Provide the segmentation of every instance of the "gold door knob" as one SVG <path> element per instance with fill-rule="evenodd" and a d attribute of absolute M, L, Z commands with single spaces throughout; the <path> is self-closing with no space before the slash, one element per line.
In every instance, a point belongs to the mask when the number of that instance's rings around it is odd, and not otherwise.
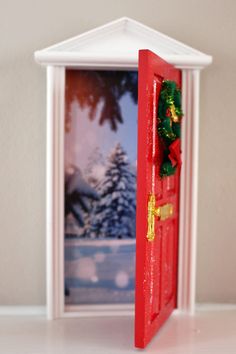
<path fill-rule="evenodd" d="M 147 237 L 148 241 L 153 241 L 155 238 L 155 217 L 158 217 L 160 221 L 163 221 L 169 218 L 173 215 L 174 208 L 172 203 L 167 203 L 161 206 L 156 207 L 156 198 L 154 194 L 149 195 L 148 206 L 148 226 Z"/>

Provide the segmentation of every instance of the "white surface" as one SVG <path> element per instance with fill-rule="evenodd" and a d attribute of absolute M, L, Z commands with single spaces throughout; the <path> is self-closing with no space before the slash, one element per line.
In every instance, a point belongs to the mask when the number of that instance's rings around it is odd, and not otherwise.
<path fill-rule="evenodd" d="M 40 64 L 49 65 L 55 65 L 85 67 L 120 67 L 133 68 L 137 67 L 138 61 L 138 53 L 139 49 L 150 49 L 172 64 L 182 67 L 203 67 L 212 63 L 212 57 L 197 50 L 146 26 L 141 23 L 126 17 L 115 20 L 104 25 L 72 38 L 45 49 L 35 52 L 35 58 Z"/>
<path fill-rule="evenodd" d="M 82 319 L 68 319 L 53 321 L 47 321 L 41 317 L 2 317 L 0 320 L 0 331 L 1 335 L 0 348 L 0 353 L 16 354 L 104 354 L 133 353 L 138 352 L 133 347 L 133 321 L 132 317 L 125 317 Z M 235 354 L 236 350 L 236 310 L 225 310 L 217 311 L 199 311 L 194 317 L 181 315 L 177 314 L 173 315 L 147 348 L 144 353 L 181 354 L 202 354 L 200 353 L 220 354 L 224 353 L 231 354 Z"/>

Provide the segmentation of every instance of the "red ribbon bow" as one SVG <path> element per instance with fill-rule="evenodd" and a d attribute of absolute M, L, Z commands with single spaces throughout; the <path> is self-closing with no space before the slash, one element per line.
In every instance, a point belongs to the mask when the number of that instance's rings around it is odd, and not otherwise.
<path fill-rule="evenodd" d="M 180 165 L 182 164 L 181 157 L 180 139 L 178 138 L 169 146 L 169 150 L 170 152 L 168 156 L 170 160 L 173 167 L 177 165 L 181 166 Z"/>

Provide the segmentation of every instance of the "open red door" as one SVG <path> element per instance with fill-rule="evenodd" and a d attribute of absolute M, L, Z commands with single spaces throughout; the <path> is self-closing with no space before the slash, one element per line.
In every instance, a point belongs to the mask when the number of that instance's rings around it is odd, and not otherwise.
<path fill-rule="evenodd" d="M 177 296 L 177 264 L 178 242 L 179 196 L 179 178 L 180 166 L 178 165 L 174 174 L 167 177 L 160 177 L 160 171 L 163 155 L 161 140 L 158 134 L 158 106 L 160 93 L 164 80 L 175 81 L 179 89 L 181 85 L 181 72 L 149 50 L 139 50 L 138 114 L 138 163 L 137 192 L 136 267 L 135 329 L 135 347 L 144 348 L 167 319 L 176 306 Z"/>

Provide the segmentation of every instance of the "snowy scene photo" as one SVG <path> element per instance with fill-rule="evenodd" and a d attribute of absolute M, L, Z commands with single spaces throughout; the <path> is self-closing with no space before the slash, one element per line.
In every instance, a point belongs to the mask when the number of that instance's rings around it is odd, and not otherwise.
<path fill-rule="evenodd" d="M 66 75 L 65 147 L 65 305 L 133 303 L 134 299 L 136 201 L 137 117 L 137 72 L 119 71 L 97 71 L 67 70 Z"/>

